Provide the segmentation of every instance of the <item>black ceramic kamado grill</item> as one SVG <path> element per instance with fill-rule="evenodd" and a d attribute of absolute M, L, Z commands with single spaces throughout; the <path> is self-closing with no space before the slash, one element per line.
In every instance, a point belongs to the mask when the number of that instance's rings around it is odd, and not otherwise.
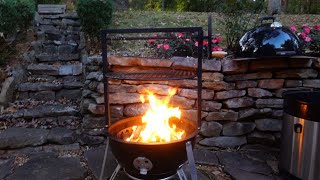
<path fill-rule="evenodd" d="M 262 23 L 258 26 L 253 28 L 244 33 L 240 40 L 236 49 L 235 58 L 234 60 L 254 60 L 283 59 L 311 59 L 314 57 L 304 56 L 302 49 L 303 48 L 298 36 L 287 27 L 284 26 L 280 23 L 275 21 L 276 18 L 272 16 L 258 18 Z M 272 20 L 272 22 L 268 21 Z"/>
<path fill-rule="evenodd" d="M 118 163 L 117 167 L 110 179 L 114 179 L 121 167 L 130 179 L 170 179 L 177 174 L 181 180 L 187 180 L 186 176 L 182 168 L 183 165 L 188 164 L 192 180 L 197 180 L 195 164 L 193 156 L 192 147 L 195 142 L 195 138 L 200 128 L 201 112 L 202 66 L 203 32 L 202 27 L 191 27 L 187 28 L 163 28 L 141 29 L 128 29 L 106 30 L 102 30 L 102 54 L 103 60 L 105 107 L 106 125 L 108 133 L 108 144 L 105 151 L 107 151 L 109 145 Z M 176 127 L 185 131 L 185 135 L 181 139 L 169 142 L 155 143 L 146 143 L 125 141 L 125 137 L 131 136 L 133 133 L 132 127 L 141 125 L 141 116 L 125 118 L 114 123 L 111 123 L 109 99 L 108 80 L 112 79 L 127 80 L 150 81 L 164 81 L 190 79 L 197 78 L 197 122 L 183 118 L 182 119 L 174 118 L 170 119 L 170 123 L 175 124 Z M 107 43 L 120 40 L 138 40 L 159 39 L 174 39 L 174 37 L 156 36 L 150 36 L 150 34 L 161 33 L 177 33 L 179 32 L 192 34 L 192 38 L 196 38 L 198 42 L 198 62 L 196 71 L 194 72 L 173 69 L 137 70 L 114 72 L 109 68 L 107 49 Z M 106 153 L 104 158 L 106 160 Z"/>

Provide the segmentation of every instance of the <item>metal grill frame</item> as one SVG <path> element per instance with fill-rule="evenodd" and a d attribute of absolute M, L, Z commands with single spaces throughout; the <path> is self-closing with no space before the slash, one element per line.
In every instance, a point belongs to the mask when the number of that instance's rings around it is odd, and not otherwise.
<path fill-rule="evenodd" d="M 109 100 L 108 79 L 124 79 L 122 80 L 128 79 L 124 73 L 124 77 L 117 77 L 116 74 L 111 74 L 113 73 L 109 67 L 107 51 L 107 46 L 108 40 L 125 40 L 122 38 L 113 38 L 109 35 L 114 34 L 130 34 L 135 33 L 139 34 L 144 33 L 170 33 L 172 32 L 197 33 L 197 36 L 193 37 L 196 38 L 198 42 L 198 55 L 197 59 L 198 61 L 198 65 L 195 72 L 197 79 L 197 118 L 198 130 L 200 129 L 201 121 L 201 107 L 202 75 L 203 50 L 203 42 L 204 36 L 202 27 L 182 27 L 180 28 L 153 28 L 131 29 L 109 29 L 101 31 L 101 45 L 102 49 L 103 71 L 104 93 L 105 110 L 105 114 L 106 128 L 110 127 L 112 123 L 111 122 L 110 105 Z M 179 80 L 190 79 L 190 76 L 184 77 L 186 76 L 180 76 L 182 77 L 170 78 L 166 77 L 162 78 L 156 78 L 152 79 L 148 78 L 144 80 L 151 81 L 149 80 L 156 81 Z M 124 39 L 127 40 L 142 40 L 139 38 L 145 39 L 145 37 L 136 36 L 131 39 Z M 129 80 L 143 80 L 140 78 L 129 78 Z M 156 38 L 158 37 L 152 37 L 152 39 L 159 39 L 162 37 Z M 155 71 L 150 71 L 151 73 Z M 130 74 L 130 72 L 127 73 Z"/>

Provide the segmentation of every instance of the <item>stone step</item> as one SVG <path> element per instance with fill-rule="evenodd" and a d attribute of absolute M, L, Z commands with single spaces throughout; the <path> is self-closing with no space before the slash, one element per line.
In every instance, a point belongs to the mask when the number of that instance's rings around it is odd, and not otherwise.
<path fill-rule="evenodd" d="M 18 86 L 18 90 L 21 92 L 32 91 L 30 92 L 45 91 L 59 91 L 63 89 L 78 89 L 82 88 L 83 84 L 84 83 L 78 82 L 66 82 L 48 83 L 35 83 L 25 82 L 27 83 L 23 83 Z"/>
<path fill-rule="evenodd" d="M 10 112 L 0 115 L 0 120 L 7 120 L 15 118 L 33 119 L 34 118 L 52 117 L 67 116 L 80 116 L 80 111 L 79 107 L 73 105 L 59 104 L 47 104 L 43 105 L 39 104 L 41 105 L 32 106 L 32 108 L 26 109 L 19 109 L 14 112 Z"/>
<path fill-rule="evenodd" d="M 80 58 L 80 54 L 62 54 L 56 55 L 58 54 L 49 55 L 51 54 L 39 54 L 41 55 L 36 55 L 36 59 L 40 62 L 49 62 L 66 61 L 72 61 L 79 60 Z"/>
<path fill-rule="evenodd" d="M 82 63 L 75 64 L 61 65 L 52 65 L 40 63 L 41 64 L 32 64 L 28 65 L 27 70 L 33 74 L 38 75 L 43 75 L 60 76 L 65 76 L 72 75 L 76 76 L 82 74 Z"/>
<path fill-rule="evenodd" d="M 80 75 L 76 76 L 72 75 L 64 76 L 54 76 L 50 75 L 32 74 L 34 75 L 29 75 L 25 83 L 46 83 L 59 84 L 63 84 L 65 87 L 66 88 L 70 89 L 81 88 L 83 87 L 83 77 Z"/>
<path fill-rule="evenodd" d="M 62 5 L 58 4 L 38 4 L 38 13 L 41 14 L 64 14 L 66 11 L 66 5 L 64 4 Z"/>
<path fill-rule="evenodd" d="M 31 128 L 16 127 L 12 127 L 2 131 L 0 134 L 0 149 L 13 149 L 25 147 L 30 146 L 36 146 L 46 144 L 48 143 L 53 144 L 61 144 L 63 145 L 68 144 L 72 144 L 76 142 L 77 138 L 76 132 L 73 131 L 65 128 L 61 128 L 59 127 L 51 129 Z"/>
<path fill-rule="evenodd" d="M 32 99 L 42 101 L 58 101 L 61 99 L 73 100 L 80 101 L 80 100 L 82 93 L 82 88 L 77 88 L 78 86 L 77 81 L 76 83 L 64 85 L 55 85 L 51 84 L 49 87 L 47 82 L 46 85 L 40 84 L 35 84 L 28 86 L 24 86 L 25 84 L 33 84 L 31 83 L 26 83 L 22 84 L 24 87 L 20 86 L 22 91 L 19 92 L 19 96 L 18 98 L 19 100 L 28 99 Z"/>
<path fill-rule="evenodd" d="M 17 167 L 13 173 L 6 178 L 9 180 L 35 180 L 39 179 L 43 180 L 72 179 L 85 179 L 86 173 L 85 169 L 82 165 L 79 159 L 72 157 L 45 157 L 41 156 L 32 158 L 25 163 L 21 166 Z"/>

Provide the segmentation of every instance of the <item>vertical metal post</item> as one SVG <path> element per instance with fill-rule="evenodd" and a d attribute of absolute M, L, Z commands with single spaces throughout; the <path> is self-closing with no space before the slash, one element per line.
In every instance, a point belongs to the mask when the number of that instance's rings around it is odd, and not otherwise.
<path fill-rule="evenodd" d="M 106 117 L 105 123 L 106 121 L 105 127 L 108 128 L 111 124 L 110 108 L 109 99 L 108 84 L 108 80 L 106 76 L 106 74 L 109 70 L 108 64 L 107 53 L 107 31 L 103 30 L 102 32 L 101 30 L 101 40 L 102 54 L 103 72 L 104 91 L 105 112 L 105 119 Z"/>
<path fill-rule="evenodd" d="M 203 49 L 203 31 L 202 29 L 198 31 L 198 59 L 197 76 L 197 92 L 198 96 L 197 101 L 197 114 L 198 126 L 198 130 L 200 129 L 201 123 L 201 111 L 202 97 L 201 99 L 202 93 L 201 95 L 202 87 L 202 67 Z"/>
<path fill-rule="evenodd" d="M 209 15 L 208 20 L 208 59 L 212 59 L 212 17 L 213 16 Z"/>

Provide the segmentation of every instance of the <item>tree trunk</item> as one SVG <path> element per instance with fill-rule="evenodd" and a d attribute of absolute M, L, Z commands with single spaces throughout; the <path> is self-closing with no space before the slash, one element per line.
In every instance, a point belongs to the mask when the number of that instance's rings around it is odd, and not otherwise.
<path fill-rule="evenodd" d="M 288 3 L 289 0 L 281 0 L 281 12 L 283 13 L 287 13 Z"/>
<path fill-rule="evenodd" d="M 281 11 L 281 0 L 268 0 L 268 14 L 270 15 L 279 14 Z"/>
<path fill-rule="evenodd" d="M 162 11 L 165 11 L 165 0 L 162 0 Z"/>

